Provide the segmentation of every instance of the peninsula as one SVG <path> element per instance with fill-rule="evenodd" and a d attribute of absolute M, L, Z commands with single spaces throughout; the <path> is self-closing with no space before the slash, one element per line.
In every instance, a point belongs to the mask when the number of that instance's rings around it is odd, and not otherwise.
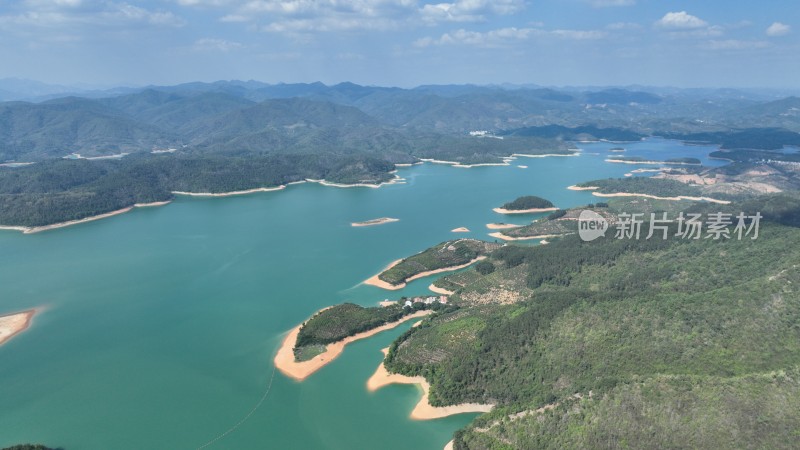
<path fill-rule="evenodd" d="M 397 290 L 403 288 L 408 282 L 435 274 L 462 269 L 484 259 L 485 255 L 499 246 L 498 244 L 485 242 L 474 239 L 459 239 L 441 243 L 422 252 L 407 258 L 395 261 L 378 274 L 368 279 L 363 283 L 389 290 Z"/>

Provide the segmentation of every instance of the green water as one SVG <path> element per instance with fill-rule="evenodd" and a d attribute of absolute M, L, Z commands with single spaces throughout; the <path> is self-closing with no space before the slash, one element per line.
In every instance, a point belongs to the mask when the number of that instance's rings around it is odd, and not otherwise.
<path fill-rule="evenodd" d="M 453 237 L 488 238 L 485 223 L 501 221 L 523 223 L 526 218 L 498 216 L 490 209 L 523 194 L 541 195 L 563 208 L 595 201 L 589 192 L 566 191 L 566 186 L 591 179 L 621 176 L 633 166 L 603 163 L 611 144 L 584 144 L 585 153 L 578 157 L 521 158 L 510 166 L 461 169 L 428 164 L 399 170 L 409 183 L 383 187 L 342 189 L 303 183 L 282 191 L 219 199 L 180 199 L 163 208 L 140 209 L 106 220 L 38 234 L 0 233 L 0 313 L 42 306 L 30 329 L 0 347 L 0 447 L 22 442 L 39 442 L 68 449 L 195 449 L 239 421 L 260 398 L 273 372 L 272 359 L 285 332 L 322 307 L 347 300 L 370 306 L 383 299 L 424 292 L 432 278 L 417 280 L 401 291 L 390 292 L 358 284 L 392 261 Z M 470 414 L 423 422 L 407 419 L 421 392 L 414 386 L 391 386 L 370 394 L 364 384 L 382 359 L 380 351 L 411 324 L 347 346 L 342 356 L 300 384 L 276 373 L 268 399 L 244 425 L 208 449 L 363 448 L 404 449 L 441 449 L 456 430 L 476 417 Z M 628 145 L 630 156 L 705 156 L 712 147 L 685 147 L 664 140 Z M 376 227 L 352 228 L 349 223 L 384 216 L 398 217 L 401 221 Z M 450 229 L 466 225 L 473 232 L 455 235 Z"/>

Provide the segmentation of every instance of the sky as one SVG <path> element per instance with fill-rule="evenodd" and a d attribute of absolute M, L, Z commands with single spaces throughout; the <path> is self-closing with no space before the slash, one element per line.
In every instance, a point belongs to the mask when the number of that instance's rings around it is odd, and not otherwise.
<path fill-rule="evenodd" d="M 533 84 L 549 86 L 647 86 L 800 88 L 800 11 L 795 0 L 674 0 L 453 0 L 444 3 L 421 0 L 145 0 L 0 0 L 0 78 L 13 77 L 88 87 L 135 86 L 229 79 L 256 80 L 272 83 L 321 81 L 328 84 L 346 81 L 370 85 L 410 87 L 425 84 Z"/>

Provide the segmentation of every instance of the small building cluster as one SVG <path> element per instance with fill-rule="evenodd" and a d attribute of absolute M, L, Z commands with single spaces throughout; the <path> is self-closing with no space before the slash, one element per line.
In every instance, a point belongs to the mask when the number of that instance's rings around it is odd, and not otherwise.
<path fill-rule="evenodd" d="M 405 300 L 404 307 L 412 308 L 414 303 L 422 303 L 426 305 L 430 305 L 437 302 L 443 304 L 447 304 L 448 302 L 447 296 L 443 295 L 438 296 L 415 297 Z"/>

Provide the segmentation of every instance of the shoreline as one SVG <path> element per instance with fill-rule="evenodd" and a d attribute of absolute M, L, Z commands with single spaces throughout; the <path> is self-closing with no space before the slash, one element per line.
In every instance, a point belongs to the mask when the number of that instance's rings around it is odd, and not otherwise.
<path fill-rule="evenodd" d="M 698 166 L 703 164 L 701 163 L 694 163 L 680 162 L 676 161 L 674 162 L 664 161 L 642 160 L 632 160 L 610 159 L 605 159 L 605 162 L 613 163 L 628 164 L 656 165 L 693 165 Z"/>
<path fill-rule="evenodd" d="M 443 418 L 453 415 L 467 413 L 483 413 L 491 411 L 495 405 L 488 404 L 468 403 L 446 406 L 434 406 L 430 404 L 429 397 L 430 385 L 424 377 L 420 376 L 412 377 L 388 372 L 382 360 L 376 370 L 366 382 L 368 392 L 374 392 L 383 387 L 393 384 L 416 384 L 422 389 L 423 393 L 421 398 L 410 413 L 410 418 L 416 420 L 427 420 Z M 385 356 L 388 352 L 388 347 L 381 350 Z"/>
<path fill-rule="evenodd" d="M 373 219 L 361 222 L 351 222 L 351 227 L 363 227 L 381 225 L 388 223 L 397 222 L 401 219 L 388 217 L 381 217 L 383 218 Z"/>
<path fill-rule="evenodd" d="M 428 286 L 429 290 L 435 293 L 442 295 L 453 295 L 455 291 L 450 291 L 446 289 L 435 286 L 433 283 Z"/>
<path fill-rule="evenodd" d="M 0 315 L 0 346 L 1 346 L 17 335 L 28 329 L 31 323 L 33 318 L 37 312 L 36 308 L 20 312 Z"/>
<path fill-rule="evenodd" d="M 383 271 L 364 281 L 363 284 L 367 284 L 389 290 L 398 290 L 404 288 L 409 282 L 432 275 L 445 272 L 453 271 L 468 267 L 476 262 L 486 259 L 486 256 L 478 256 L 478 257 L 462 265 L 445 267 L 445 268 L 431 270 L 419 273 L 408 278 L 400 284 L 394 285 L 379 279 L 379 276 L 386 271 L 403 261 L 403 259 L 395 261 L 388 266 Z"/>
<path fill-rule="evenodd" d="M 493 208 L 493 212 L 506 215 L 521 214 L 526 214 L 546 212 L 551 212 L 559 210 L 559 208 L 554 206 L 555 207 L 541 208 L 534 208 L 522 210 L 509 210 L 501 207 Z"/>
<path fill-rule="evenodd" d="M 74 220 L 33 227 L 18 225 L 0 225 L 0 231 L 18 231 L 24 234 L 31 234 L 99 220 L 126 213 L 136 208 L 164 206 L 172 202 L 172 200 L 143 203 L 136 203 L 130 206 L 109 212 Z M 378 188 L 385 185 L 406 183 L 404 179 L 396 175 L 395 178 L 388 182 L 384 182 L 379 184 L 367 184 L 361 183 L 349 185 L 328 182 L 324 180 L 308 180 L 292 182 L 280 186 L 265 188 L 256 188 L 245 190 L 225 192 L 221 193 L 201 192 L 171 191 L 171 194 L 178 196 L 197 197 L 226 197 L 263 192 L 270 192 L 283 190 L 290 185 L 312 182 L 331 187 L 363 187 Z"/>
<path fill-rule="evenodd" d="M 614 197 L 640 197 L 661 200 L 678 201 L 682 200 L 699 201 L 706 201 L 712 203 L 727 205 L 731 203 L 731 201 L 720 200 L 707 197 L 681 196 L 669 197 L 662 197 L 648 194 L 630 193 L 611 193 L 607 194 L 596 192 L 591 192 L 594 196 L 607 198 Z"/>
<path fill-rule="evenodd" d="M 172 202 L 171 200 L 145 203 L 135 203 L 134 205 L 110 212 L 75 220 L 56 223 L 49 225 L 31 227 L 21 226 L 6 226 L 0 225 L 0 230 L 5 230 L 20 231 L 24 234 L 31 234 L 90 222 L 107 218 L 126 213 L 136 208 L 143 208 L 163 206 Z"/>
<path fill-rule="evenodd" d="M 578 191 L 593 190 L 599 189 L 599 187 L 595 186 L 591 186 L 581 187 L 576 185 L 572 185 L 567 187 L 568 190 Z"/>
<path fill-rule="evenodd" d="M 457 227 L 459 228 L 452 229 L 451 232 L 458 233 L 467 233 L 471 231 L 466 227 Z"/>
<path fill-rule="evenodd" d="M 490 223 L 485 225 L 487 228 L 493 230 L 499 230 L 517 228 L 524 226 L 522 225 L 511 224 L 503 223 Z"/>
<path fill-rule="evenodd" d="M 280 372 L 296 381 L 302 381 L 337 358 L 348 344 L 374 335 L 393 328 L 407 321 L 425 316 L 433 313 L 433 310 L 421 310 L 403 317 L 397 321 L 385 324 L 367 331 L 362 332 L 327 345 L 325 351 L 309 360 L 300 362 L 295 361 L 294 349 L 299 331 L 305 321 L 288 332 L 273 360 L 275 366 Z M 324 310 L 329 308 L 324 308 L 310 317 Z"/>
<path fill-rule="evenodd" d="M 402 184 L 406 182 L 406 180 L 395 173 L 397 171 L 392 171 L 394 178 L 388 181 L 377 183 L 379 184 L 369 183 L 360 183 L 346 184 L 327 181 L 323 179 L 305 179 L 305 182 L 316 183 L 324 186 L 342 188 L 369 187 L 367 188 L 379 188 L 383 186 L 397 184 Z"/>
<path fill-rule="evenodd" d="M 286 188 L 286 185 L 278 185 L 280 186 L 267 188 L 263 187 L 244 190 L 224 192 L 220 193 L 202 192 L 173 191 L 171 193 L 175 195 L 198 197 L 226 197 L 240 195 L 245 195 L 260 192 L 269 192 L 282 190 Z"/>
<path fill-rule="evenodd" d="M 569 235 L 575 233 L 555 234 L 550 234 L 530 236 L 520 237 L 516 237 L 508 236 L 500 232 L 496 232 L 494 233 L 490 233 L 489 236 L 507 241 L 533 240 L 538 239 L 543 239 L 556 238 Z"/>

